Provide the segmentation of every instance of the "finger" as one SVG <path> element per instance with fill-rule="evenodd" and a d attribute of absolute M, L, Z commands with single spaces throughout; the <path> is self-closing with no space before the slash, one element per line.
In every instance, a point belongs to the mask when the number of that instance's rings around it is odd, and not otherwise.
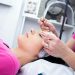
<path fill-rule="evenodd" d="M 43 26 L 41 26 L 42 31 L 49 31 L 49 27 Z"/>
<path fill-rule="evenodd" d="M 50 50 L 50 42 L 47 43 L 43 41 L 42 44 L 44 48 Z"/>
<path fill-rule="evenodd" d="M 44 21 L 44 25 L 49 27 L 53 27 L 55 26 L 46 19 Z"/>
<path fill-rule="evenodd" d="M 41 25 L 39 26 L 43 25 L 43 22 L 39 20 L 38 19 L 38 23 Z"/>
<path fill-rule="evenodd" d="M 49 27 L 49 24 L 48 26 L 49 22 L 48 24 L 47 19 L 43 18 L 40 19 L 41 24 L 40 25 L 47 27 Z"/>
<path fill-rule="evenodd" d="M 44 26 L 43 22 L 39 21 L 39 23 L 41 30 L 43 30 L 43 26 Z"/>
<path fill-rule="evenodd" d="M 44 42 L 48 44 L 50 40 L 50 38 L 43 35 L 41 36 L 44 41 Z"/>
<path fill-rule="evenodd" d="M 40 23 L 40 29 L 41 27 L 42 31 L 48 31 L 49 33 L 50 29 L 47 25 L 44 25 L 44 22 L 40 22 L 39 25 Z"/>
<path fill-rule="evenodd" d="M 46 51 L 44 52 L 47 52 L 50 56 L 52 52 L 53 51 L 49 48 L 44 48 L 46 47 L 42 48 Z"/>
<path fill-rule="evenodd" d="M 49 42 L 50 38 L 45 37 L 44 35 L 40 35 L 43 40 L 47 43 Z"/>
<path fill-rule="evenodd" d="M 44 40 L 48 39 L 48 37 L 47 39 L 45 35 L 41 33 L 42 34 L 39 34 L 42 39 Z"/>
<path fill-rule="evenodd" d="M 48 26 L 49 27 L 49 31 L 51 31 L 56 35 L 58 36 L 55 26 L 51 23 L 47 21 L 44 21 L 44 26 Z"/>
<path fill-rule="evenodd" d="M 44 26 L 48 26 L 49 27 L 49 31 L 53 31 L 53 33 L 56 29 L 54 25 L 46 20 L 44 22 Z"/>
<path fill-rule="evenodd" d="M 44 24 L 44 20 L 46 19 L 42 18 L 39 20 L 38 21 L 38 22 L 42 30 L 43 30 Z"/>
<path fill-rule="evenodd" d="M 44 19 L 46 18 L 42 17 L 41 16 L 40 21 L 44 22 L 46 20 Z"/>
<path fill-rule="evenodd" d="M 43 39 L 45 38 L 49 40 L 51 40 L 50 37 L 51 32 L 41 32 L 40 34 Z"/>
<path fill-rule="evenodd" d="M 41 26 L 44 21 L 43 17 L 42 19 L 41 17 L 38 21 L 38 22 Z"/>
<path fill-rule="evenodd" d="M 50 40 L 46 38 L 44 39 L 43 39 L 45 43 L 49 44 L 50 42 Z"/>
<path fill-rule="evenodd" d="M 46 36 L 42 33 L 44 32 L 40 32 L 39 34 L 42 38 Z"/>
<path fill-rule="evenodd" d="M 46 52 L 49 51 L 49 48 L 44 48 L 46 47 L 43 48 Z"/>
<path fill-rule="evenodd" d="M 44 27 L 48 27 L 49 29 L 49 31 L 53 31 L 56 30 L 54 25 L 52 23 L 48 22 L 48 20 L 44 18 L 41 18 L 40 20 L 40 24 L 39 22 L 41 29 L 45 30 L 44 29 Z"/>
<path fill-rule="evenodd" d="M 48 53 L 48 52 L 46 51 L 50 49 L 44 47 L 43 49 Z"/>
<path fill-rule="evenodd" d="M 40 21 L 39 22 L 40 28 L 43 29 L 44 23 Z"/>
<path fill-rule="evenodd" d="M 39 35 L 43 36 L 42 35 L 47 38 L 51 40 L 54 40 L 59 39 L 56 35 L 51 32 L 43 32 Z"/>

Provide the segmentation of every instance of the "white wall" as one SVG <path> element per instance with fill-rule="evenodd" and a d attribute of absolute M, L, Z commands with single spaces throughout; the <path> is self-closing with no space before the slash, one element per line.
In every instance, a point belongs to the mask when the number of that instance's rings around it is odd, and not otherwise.
<path fill-rule="evenodd" d="M 0 39 L 3 39 L 6 43 L 7 41 L 7 45 L 8 43 L 11 48 L 13 43 L 13 42 L 16 29 L 18 20 L 19 18 L 21 8 L 23 0 L 14 0 L 14 3 L 12 7 L 5 6 L 0 4 Z"/>

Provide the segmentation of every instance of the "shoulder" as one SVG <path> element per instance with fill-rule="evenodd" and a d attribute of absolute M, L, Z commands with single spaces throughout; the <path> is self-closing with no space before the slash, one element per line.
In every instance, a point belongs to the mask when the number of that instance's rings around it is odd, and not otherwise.
<path fill-rule="evenodd" d="M 17 70 L 18 72 L 19 67 L 19 63 L 15 56 L 11 53 L 9 52 L 4 51 L 0 51 L 0 71 L 1 75 L 12 75 L 16 74 Z"/>
<path fill-rule="evenodd" d="M 72 35 L 73 39 L 75 39 L 75 33 Z"/>

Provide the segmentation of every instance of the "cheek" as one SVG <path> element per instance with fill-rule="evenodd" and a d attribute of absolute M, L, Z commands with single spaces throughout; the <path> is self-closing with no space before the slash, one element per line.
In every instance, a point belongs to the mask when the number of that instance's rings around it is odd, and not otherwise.
<path fill-rule="evenodd" d="M 18 39 L 18 47 L 20 47 L 21 49 L 22 45 L 22 40 Z"/>
<path fill-rule="evenodd" d="M 23 47 L 25 40 L 26 42 L 25 38 L 24 38 L 21 36 L 19 36 L 18 39 L 18 47 L 22 48 Z"/>

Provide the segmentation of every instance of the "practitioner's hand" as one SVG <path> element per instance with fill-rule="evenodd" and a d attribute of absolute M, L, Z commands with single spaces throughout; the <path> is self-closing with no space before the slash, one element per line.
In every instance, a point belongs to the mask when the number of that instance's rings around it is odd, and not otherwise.
<path fill-rule="evenodd" d="M 42 31 L 46 31 L 51 32 L 49 31 L 53 32 L 56 36 L 58 36 L 57 33 L 55 26 L 51 23 L 50 23 L 46 20 L 48 19 L 42 18 L 38 21 L 40 26 L 42 30 Z"/>
<path fill-rule="evenodd" d="M 43 43 L 44 48 L 47 53 L 52 56 L 62 58 L 62 60 L 65 56 L 66 57 L 70 50 L 68 48 L 61 40 L 52 33 L 44 32 L 42 32 L 41 35 L 44 40 Z"/>
<path fill-rule="evenodd" d="M 38 54 L 42 48 L 42 39 L 37 32 L 33 31 L 32 31 L 28 33 L 25 33 L 25 35 L 20 35 L 18 39 L 18 44 L 19 48 L 23 50 L 24 52 L 28 54 L 28 57 L 30 57 L 30 60 L 34 60 L 34 59 L 38 58 Z"/>

